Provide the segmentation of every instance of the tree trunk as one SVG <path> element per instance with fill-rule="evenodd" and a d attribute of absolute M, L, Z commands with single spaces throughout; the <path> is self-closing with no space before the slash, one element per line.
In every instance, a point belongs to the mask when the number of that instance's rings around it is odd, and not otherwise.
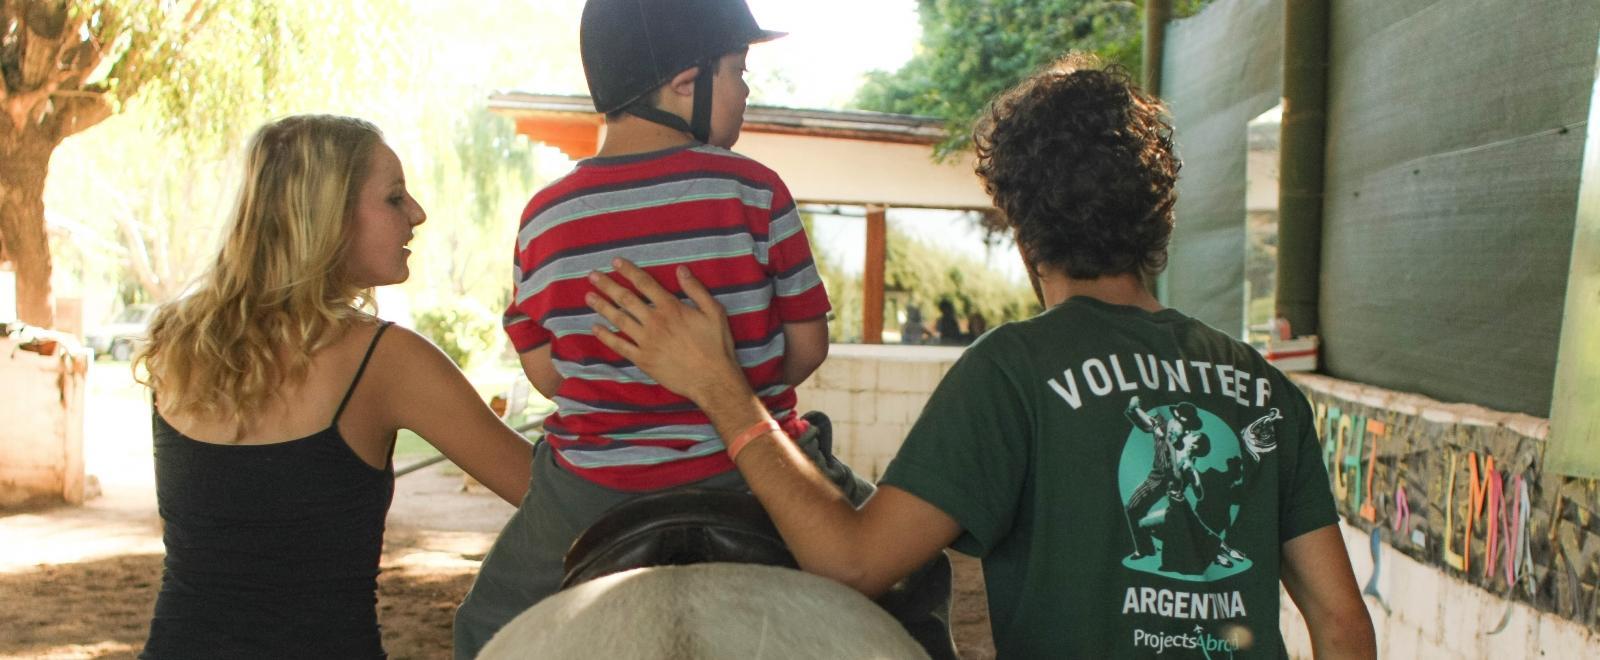
<path fill-rule="evenodd" d="M 51 154 L 63 139 L 93 126 L 112 115 L 114 98 L 127 99 L 162 67 L 158 58 L 175 58 L 182 51 L 165 42 L 169 37 L 179 39 L 208 20 L 218 3 L 192 2 L 186 8 L 160 3 L 167 8 L 134 21 L 114 7 L 90 9 L 58 0 L 0 1 L 0 43 L 0 166 L 0 243 L 17 270 L 16 296 L 19 320 L 48 328 L 54 323 L 51 296 L 51 256 L 42 198 Z M 107 55 L 116 55 L 104 81 L 86 84 Z M 155 20 L 165 28 L 140 27 L 140 20 Z M 180 26 L 160 17 L 184 15 Z"/>
<path fill-rule="evenodd" d="M 28 324 L 47 328 L 53 325 L 51 286 L 52 261 L 44 214 L 43 193 L 51 154 L 55 145 L 52 141 L 39 139 L 35 136 L 22 135 L 13 140 L 0 140 L 0 238 L 16 269 L 16 297 L 18 319 Z"/>

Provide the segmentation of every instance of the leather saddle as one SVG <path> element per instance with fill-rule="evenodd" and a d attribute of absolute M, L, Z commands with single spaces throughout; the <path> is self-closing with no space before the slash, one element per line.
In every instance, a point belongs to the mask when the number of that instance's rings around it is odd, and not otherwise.
<path fill-rule="evenodd" d="M 650 566 L 690 564 L 712 562 L 749 563 L 799 568 L 764 509 L 753 495 L 736 491 L 701 489 L 680 489 L 647 495 L 613 508 L 578 536 L 564 558 L 563 589 L 612 573 Z"/>

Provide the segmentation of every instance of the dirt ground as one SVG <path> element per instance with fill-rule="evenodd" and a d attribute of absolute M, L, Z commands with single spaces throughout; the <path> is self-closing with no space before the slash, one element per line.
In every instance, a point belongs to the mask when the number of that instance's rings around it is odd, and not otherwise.
<path fill-rule="evenodd" d="M 0 658 L 129 658 L 142 648 L 161 575 L 159 536 L 132 543 L 132 552 L 120 553 L 113 547 L 94 549 L 92 539 L 81 538 L 96 518 L 79 510 L 60 507 L 0 517 L 8 564 L 0 564 Z M 460 493 L 460 477 L 435 470 L 402 477 L 390 521 L 379 584 L 379 615 L 386 649 L 394 659 L 448 658 L 451 646 L 451 619 L 499 525 L 511 508 L 482 492 Z M 981 579 L 976 561 L 956 554 L 957 592 L 952 617 L 963 658 L 993 658 Z M 59 557 L 82 560 L 52 562 L 52 553 Z M 152 519 L 147 534 L 160 534 Z"/>
<path fill-rule="evenodd" d="M 103 494 L 80 507 L 61 506 L 21 511 L 0 510 L 0 659 L 132 658 L 142 649 L 161 574 L 162 553 L 148 437 L 128 439 L 127 429 L 148 418 L 148 409 L 138 397 L 97 397 L 85 429 L 86 464 Z M 379 584 L 378 606 L 385 648 L 396 660 L 450 657 L 452 617 L 495 534 L 514 509 L 479 487 L 463 493 L 461 475 L 447 466 L 436 466 L 400 478 L 389 518 Z M 994 657 L 979 566 L 975 560 L 953 553 L 956 579 L 952 618 L 962 658 L 987 660 Z M 91 398 L 122 382 L 106 385 L 91 379 Z"/>

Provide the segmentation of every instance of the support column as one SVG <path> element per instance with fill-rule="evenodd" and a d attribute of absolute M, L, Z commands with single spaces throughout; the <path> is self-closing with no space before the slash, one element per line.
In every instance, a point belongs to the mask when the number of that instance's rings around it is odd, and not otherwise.
<path fill-rule="evenodd" d="M 1302 0 L 1285 4 L 1284 68 L 1280 157 L 1279 247 L 1276 292 L 1276 315 L 1287 319 L 1295 336 L 1318 334 L 1326 136 L 1327 74 L 1329 65 L 1328 32 L 1329 8 L 1327 0 Z"/>
<path fill-rule="evenodd" d="M 1172 11 L 1172 0 L 1147 0 L 1145 8 L 1145 19 L 1143 39 L 1142 64 L 1143 71 L 1142 86 L 1147 93 L 1159 97 L 1161 93 L 1161 78 L 1166 26 L 1171 19 Z"/>
<path fill-rule="evenodd" d="M 1172 16 L 1172 0 L 1148 0 L 1145 4 L 1145 16 L 1142 58 L 1142 86 L 1147 93 L 1160 98 L 1161 92 L 1166 27 Z M 1167 271 L 1163 270 L 1159 275 L 1147 278 L 1145 285 L 1161 302 L 1166 303 L 1167 281 Z"/>
<path fill-rule="evenodd" d="M 886 207 L 870 204 L 866 209 L 866 240 L 863 278 L 862 344 L 882 344 L 886 253 Z"/>

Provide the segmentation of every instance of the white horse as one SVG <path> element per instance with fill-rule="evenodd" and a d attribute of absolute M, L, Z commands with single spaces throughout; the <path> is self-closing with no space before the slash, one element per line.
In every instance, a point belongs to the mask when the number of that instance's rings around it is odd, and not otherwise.
<path fill-rule="evenodd" d="M 755 660 L 759 659 L 874 660 L 924 659 L 929 657 L 897 621 L 865 596 L 837 582 L 792 569 L 754 564 L 703 563 L 680 566 L 659 566 L 629 570 L 588 581 L 552 595 L 519 615 L 499 631 L 479 655 L 480 660 L 544 659 L 611 660 Z"/>

